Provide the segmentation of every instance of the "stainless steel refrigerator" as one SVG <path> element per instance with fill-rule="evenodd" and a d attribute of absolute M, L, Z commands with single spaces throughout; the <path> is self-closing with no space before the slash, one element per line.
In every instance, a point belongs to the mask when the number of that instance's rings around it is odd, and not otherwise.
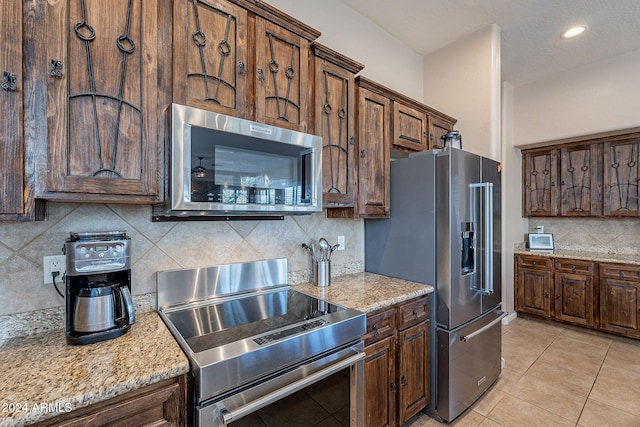
<path fill-rule="evenodd" d="M 501 320 L 504 314 L 501 310 L 501 177 L 499 163 L 455 148 L 421 153 L 391 163 L 390 219 L 365 219 L 365 270 L 371 272 L 433 285 L 436 291 L 432 306 L 432 373 L 430 414 L 442 420 L 452 421 L 477 400 L 497 379 L 501 370 Z"/>

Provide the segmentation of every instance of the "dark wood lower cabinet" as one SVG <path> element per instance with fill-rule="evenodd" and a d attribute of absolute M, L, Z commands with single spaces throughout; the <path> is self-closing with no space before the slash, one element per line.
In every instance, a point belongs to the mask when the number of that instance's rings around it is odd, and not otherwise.
<path fill-rule="evenodd" d="M 519 313 L 534 315 L 541 318 L 550 319 L 633 338 L 640 339 L 640 266 L 631 264 L 600 263 L 589 260 L 554 258 L 545 256 L 523 255 L 515 255 L 515 306 Z"/>
<path fill-rule="evenodd" d="M 640 338 L 640 266 L 634 266 L 611 264 L 601 264 L 600 269 L 601 280 L 600 285 L 600 329 L 635 338 Z"/>
<path fill-rule="evenodd" d="M 385 310 L 374 313 L 367 317 L 367 332 L 364 337 L 366 358 L 365 363 L 365 426 L 370 427 L 396 426 L 404 423 L 428 405 L 430 397 L 429 380 L 429 296 L 424 296 Z"/>
<path fill-rule="evenodd" d="M 150 386 L 144 387 L 121 396 L 64 414 L 52 419 L 37 424 L 37 426 L 92 427 L 108 426 L 112 427 L 159 426 L 186 426 L 186 376 L 182 375 L 173 379 L 165 380 Z"/>

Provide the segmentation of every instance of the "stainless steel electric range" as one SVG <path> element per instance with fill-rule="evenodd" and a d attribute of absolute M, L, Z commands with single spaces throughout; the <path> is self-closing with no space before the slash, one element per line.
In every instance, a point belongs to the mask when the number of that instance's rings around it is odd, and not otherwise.
<path fill-rule="evenodd" d="M 198 426 L 270 426 L 310 425 L 328 423 L 333 418 L 342 425 L 363 426 L 363 390 L 364 346 L 361 338 L 365 331 L 365 313 L 332 304 L 288 287 L 286 258 L 247 263 L 231 264 L 202 268 L 157 272 L 158 312 L 190 360 L 192 389 L 190 422 Z M 331 398 L 323 398 L 323 388 L 330 390 Z"/>

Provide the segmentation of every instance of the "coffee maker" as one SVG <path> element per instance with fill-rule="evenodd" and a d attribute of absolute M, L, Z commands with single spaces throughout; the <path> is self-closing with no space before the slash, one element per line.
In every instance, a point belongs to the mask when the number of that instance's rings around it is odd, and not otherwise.
<path fill-rule="evenodd" d="M 71 233 L 64 246 L 64 252 L 66 256 L 66 338 L 67 344 L 89 344 L 118 337 L 126 333 L 135 321 L 135 312 L 131 292 L 130 245 L 131 241 L 124 231 L 110 231 L 108 232 L 93 232 Z"/>

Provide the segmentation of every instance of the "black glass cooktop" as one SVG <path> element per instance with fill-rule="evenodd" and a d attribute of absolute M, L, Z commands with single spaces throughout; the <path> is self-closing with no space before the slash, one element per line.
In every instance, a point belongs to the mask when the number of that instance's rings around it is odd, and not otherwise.
<path fill-rule="evenodd" d="M 290 289 L 281 291 L 249 296 L 223 302 L 167 313 L 168 318 L 195 353 L 251 337 L 257 337 L 252 341 L 260 345 L 320 326 L 327 322 L 321 316 L 343 310 L 344 308 Z M 317 321 L 269 334 L 271 331 L 319 317 Z"/>

